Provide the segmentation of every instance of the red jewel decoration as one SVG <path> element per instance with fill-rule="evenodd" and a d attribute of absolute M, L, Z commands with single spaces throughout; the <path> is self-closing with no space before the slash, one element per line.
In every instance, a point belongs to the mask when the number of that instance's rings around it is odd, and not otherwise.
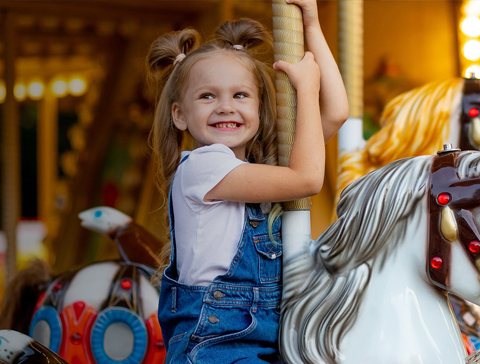
<path fill-rule="evenodd" d="M 439 204 L 444 206 L 448 204 L 451 200 L 451 196 L 449 193 L 445 192 L 444 193 L 440 193 L 437 198 L 437 200 Z"/>
<path fill-rule="evenodd" d="M 480 250 L 480 242 L 476 240 L 474 240 L 470 242 L 469 247 L 470 252 L 474 253 L 475 254 L 479 252 Z"/>
<path fill-rule="evenodd" d="M 438 257 L 433 257 L 431 260 L 431 265 L 433 269 L 440 269 L 442 267 L 443 263 L 443 262 L 442 258 Z"/>
<path fill-rule="evenodd" d="M 57 292 L 61 289 L 62 285 L 61 283 L 56 283 L 53 289 L 54 292 Z"/>
<path fill-rule="evenodd" d="M 132 286 L 132 284 L 130 280 L 126 279 L 123 279 L 121 283 L 121 287 L 125 290 L 129 290 Z"/>
<path fill-rule="evenodd" d="M 73 345 L 78 345 L 82 344 L 82 339 L 83 339 L 81 334 L 79 333 L 75 333 L 71 335 L 70 340 Z"/>
<path fill-rule="evenodd" d="M 471 108 L 468 113 L 470 117 L 474 118 L 475 117 L 479 116 L 480 113 L 478 109 L 476 108 Z"/>

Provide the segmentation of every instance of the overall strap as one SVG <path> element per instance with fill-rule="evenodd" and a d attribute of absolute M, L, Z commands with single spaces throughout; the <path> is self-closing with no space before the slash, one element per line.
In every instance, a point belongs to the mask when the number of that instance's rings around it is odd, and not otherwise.
<path fill-rule="evenodd" d="M 174 225 L 175 227 L 174 220 L 174 215 L 172 197 L 173 183 L 175 178 L 176 172 L 170 186 L 168 196 L 168 207 L 169 223 L 171 243 L 172 249 L 170 257 L 170 269 L 172 270 L 172 274 L 176 277 L 177 276 L 176 259 L 176 247 L 175 236 Z M 180 160 L 179 166 L 186 160 L 189 158 L 189 154 Z M 178 166 L 177 169 L 178 172 Z"/>
<path fill-rule="evenodd" d="M 265 220 L 266 217 L 262 210 L 260 206 L 260 204 L 254 203 L 247 203 L 245 204 L 246 208 L 246 214 L 247 212 L 246 218 L 247 216 L 250 221 L 255 221 L 259 222 Z"/>

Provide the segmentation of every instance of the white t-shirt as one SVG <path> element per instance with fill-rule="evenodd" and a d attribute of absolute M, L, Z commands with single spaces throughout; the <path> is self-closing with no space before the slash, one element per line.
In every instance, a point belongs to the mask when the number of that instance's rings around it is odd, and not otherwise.
<path fill-rule="evenodd" d="M 231 149 L 221 144 L 214 144 L 209 146 L 198 148 L 191 152 L 182 152 L 182 158 L 189 154 L 191 155 L 179 167 L 175 176 L 172 189 L 176 245 L 176 259 L 179 276 L 178 281 L 187 285 L 208 286 L 216 276 L 226 273 L 237 250 L 238 243 L 242 233 L 244 223 L 245 203 L 241 202 L 223 201 L 204 202 L 204 197 L 213 188 L 231 171 L 238 166 L 247 162 L 237 159 Z"/>

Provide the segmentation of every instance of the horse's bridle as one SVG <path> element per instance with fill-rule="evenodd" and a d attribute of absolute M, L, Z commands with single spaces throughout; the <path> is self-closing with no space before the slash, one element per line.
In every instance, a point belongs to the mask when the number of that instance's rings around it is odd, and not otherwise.
<path fill-rule="evenodd" d="M 460 179 L 457 172 L 457 160 L 459 150 L 447 149 L 438 153 L 434 158 L 431 169 L 430 192 L 428 206 L 430 214 L 428 251 L 427 262 L 427 272 L 431 283 L 440 288 L 446 290 L 450 285 L 451 244 L 457 241 L 461 243 L 471 261 L 480 274 L 480 267 L 476 263 L 480 256 L 480 233 L 475 223 L 471 210 L 480 206 L 480 177 L 471 178 L 467 177 Z"/>

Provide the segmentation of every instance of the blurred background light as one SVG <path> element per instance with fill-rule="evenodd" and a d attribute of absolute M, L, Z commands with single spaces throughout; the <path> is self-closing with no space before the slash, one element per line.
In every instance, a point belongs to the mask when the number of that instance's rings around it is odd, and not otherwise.
<path fill-rule="evenodd" d="M 86 92 L 87 88 L 87 83 L 85 79 L 81 77 L 73 77 L 68 83 L 68 88 L 71 95 L 76 96 L 80 96 L 84 94 Z"/>
<path fill-rule="evenodd" d="M 14 95 L 17 101 L 22 101 L 26 99 L 27 95 L 27 90 L 24 84 L 20 83 L 14 86 Z"/>
<path fill-rule="evenodd" d="M 480 77 L 480 65 L 472 65 L 466 69 L 463 76 L 467 78 L 472 78 L 470 77 L 474 76 L 474 78 L 479 79 Z"/>
<path fill-rule="evenodd" d="M 461 23 L 461 29 L 465 35 L 472 37 L 476 37 L 480 36 L 480 19 L 477 17 L 470 16 L 463 19 Z"/>
<path fill-rule="evenodd" d="M 57 97 L 63 97 L 67 95 L 68 91 L 68 85 L 65 79 L 58 78 L 54 80 L 53 80 L 51 84 L 51 90 L 53 94 Z"/>
<path fill-rule="evenodd" d="M 33 100 L 37 100 L 41 99 L 44 95 L 45 87 L 43 83 L 40 81 L 37 80 L 30 82 L 27 88 L 27 93 L 29 97 Z"/>
<path fill-rule="evenodd" d="M 480 16 L 480 1 L 476 0 L 472 0 L 474 1 L 468 1 L 465 3 L 463 11 L 464 11 L 465 15 L 470 16 Z"/>

